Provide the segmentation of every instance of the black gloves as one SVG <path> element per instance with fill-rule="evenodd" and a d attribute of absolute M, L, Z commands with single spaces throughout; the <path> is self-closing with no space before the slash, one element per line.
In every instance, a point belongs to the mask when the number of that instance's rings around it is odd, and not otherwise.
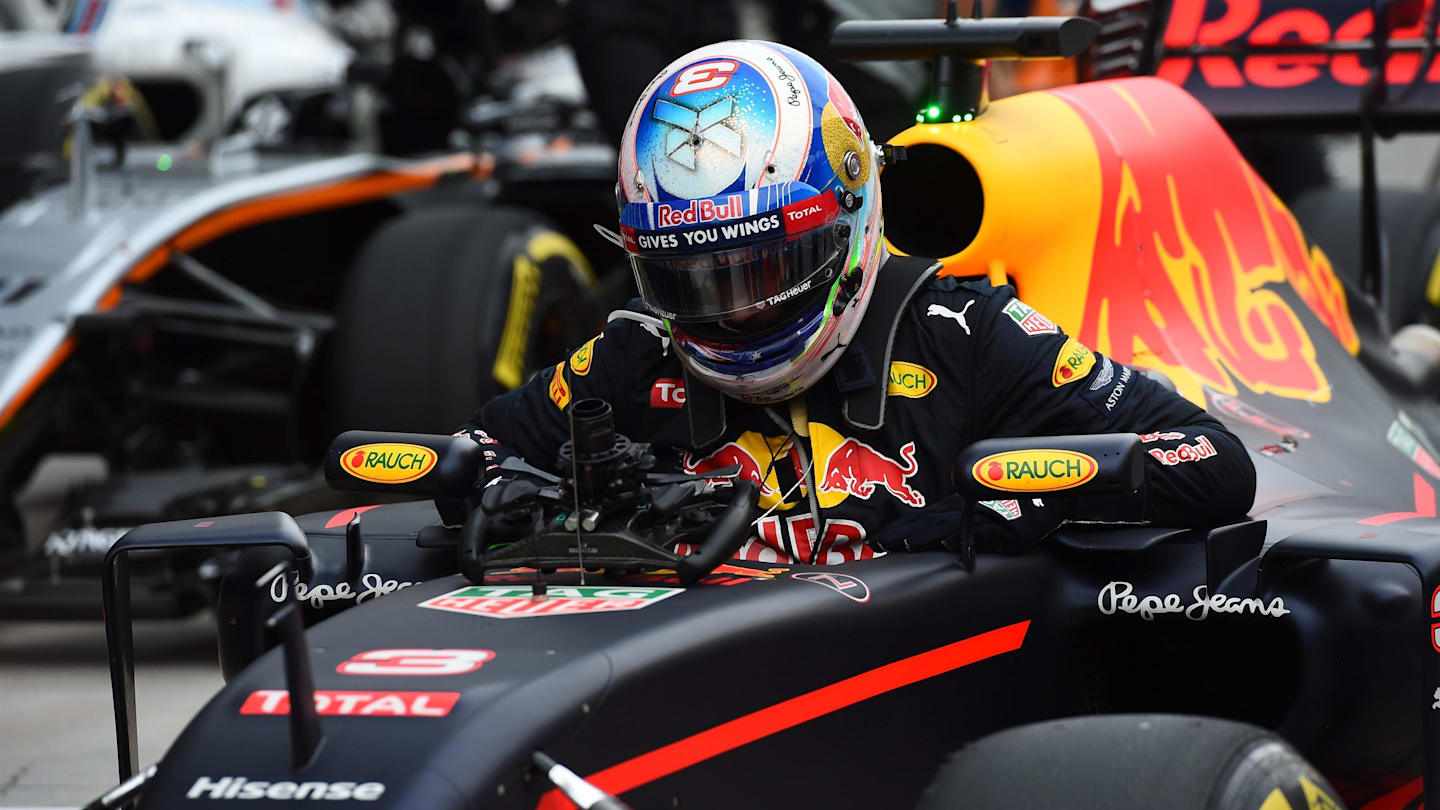
<path fill-rule="evenodd" d="M 476 505 L 483 505 L 487 514 L 494 514 L 533 494 L 548 483 L 557 483 L 559 479 L 526 463 L 516 452 L 491 437 L 481 428 L 473 424 L 465 424 L 452 435 L 469 438 L 481 446 L 484 453 L 484 465 L 478 476 L 471 494 L 465 498 L 436 497 L 436 506 L 445 526 L 454 528 L 462 525 Z"/>
<path fill-rule="evenodd" d="M 982 501 L 973 510 L 973 534 L 978 550 L 1011 553 L 1027 551 L 1059 527 L 1066 517 L 1062 498 L 1035 498 L 1019 500 Z M 939 547 L 963 554 L 968 552 L 960 547 L 961 511 L 966 499 L 957 493 L 923 509 L 913 511 L 888 525 L 867 540 L 873 548 L 886 551 L 922 551 Z"/>
<path fill-rule="evenodd" d="M 520 470 L 502 469 L 498 467 L 480 475 L 471 494 L 467 499 L 436 497 L 436 507 L 445 525 L 453 528 L 462 525 L 476 505 L 482 506 L 487 514 L 493 515 L 506 511 L 515 504 L 531 497 L 549 482 L 539 476 Z"/>

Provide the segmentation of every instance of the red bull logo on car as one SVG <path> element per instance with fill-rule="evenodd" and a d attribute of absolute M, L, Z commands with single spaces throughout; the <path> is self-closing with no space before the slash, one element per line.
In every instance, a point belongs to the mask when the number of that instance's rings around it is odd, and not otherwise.
<path fill-rule="evenodd" d="M 413 444 L 397 443 L 374 443 L 351 448 L 341 453 L 341 467 L 349 475 L 368 482 L 384 484 L 400 484 L 415 481 L 425 476 L 437 463 L 437 454 L 429 448 Z"/>
<path fill-rule="evenodd" d="M 1002 452 L 983 457 L 972 466 L 971 475 L 978 482 L 995 490 L 1019 492 L 1047 492 L 1071 489 L 1092 480 L 1098 472 L 1098 465 L 1092 457 L 1079 452 L 1049 449 L 1032 449 Z"/>
<path fill-rule="evenodd" d="M 1164 36 L 1165 46 L 1176 49 L 1197 45 L 1223 48 L 1229 44 L 1278 45 L 1294 42 L 1316 48 L 1313 54 L 1229 56 L 1170 56 L 1161 63 L 1156 75 L 1183 87 L 1197 71 L 1201 87 L 1230 89 L 1250 85 L 1266 88 L 1288 88 L 1309 85 L 1330 89 L 1337 85 L 1359 88 L 1370 80 L 1371 69 L 1359 53 L 1336 50 L 1333 54 L 1320 52 L 1327 44 L 1364 44 L 1374 31 L 1373 11 L 1358 4 L 1316 4 L 1314 8 L 1257 0 L 1226 3 L 1222 14 L 1207 20 L 1207 11 L 1216 8 L 1202 0 L 1176 0 L 1171 6 Z M 1428 13 L 1431 1 L 1403 4 L 1411 14 L 1398 14 L 1390 23 L 1389 40 L 1419 39 L 1424 36 L 1422 7 Z M 1420 53 L 1401 51 L 1387 57 L 1385 76 L 1388 85 L 1404 85 L 1413 81 L 1424 63 Z M 1423 81 L 1440 83 L 1440 62 L 1429 65 Z"/>

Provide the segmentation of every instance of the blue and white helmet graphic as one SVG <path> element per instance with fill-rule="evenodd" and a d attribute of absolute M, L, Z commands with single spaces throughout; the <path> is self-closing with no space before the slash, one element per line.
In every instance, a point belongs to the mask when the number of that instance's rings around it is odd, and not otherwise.
<path fill-rule="evenodd" d="M 730 41 L 699 48 L 671 64 L 652 81 L 634 106 L 622 140 L 618 167 L 621 236 L 646 306 L 665 319 L 680 357 L 691 374 L 720 391 L 751 402 L 777 402 L 806 390 L 833 366 L 858 327 L 884 254 L 877 152 L 848 94 L 818 62 L 787 46 L 757 41 Z"/>

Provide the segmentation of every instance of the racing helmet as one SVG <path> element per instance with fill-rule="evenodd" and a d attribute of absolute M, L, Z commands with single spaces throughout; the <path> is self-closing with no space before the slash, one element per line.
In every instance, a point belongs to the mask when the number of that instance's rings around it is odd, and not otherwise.
<path fill-rule="evenodd" d="M 671 63 L 645 89 L 631 112 L 620 147 L 617 199 L 620 210 L 620 243 L 627 252 L 644 305 L 664 321 L 680 360 L 696 379 L 739 400 L 760 403 L 780 402 L 808 389 L 834 365 L 859 326 L 884 257 L 878 153 L 848 93 L 817 61 L 789 47 L 762 41 L 727 41 L 700 48 Z"/>

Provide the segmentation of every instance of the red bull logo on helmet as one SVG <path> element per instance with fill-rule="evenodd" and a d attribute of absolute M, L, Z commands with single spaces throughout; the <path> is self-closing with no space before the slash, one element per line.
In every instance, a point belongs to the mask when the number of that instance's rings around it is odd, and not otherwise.
<path fill-rule="evenodd" d="M 997 453 L 982 458 L 972 466 L 971 475 L 978 482 L 995 490 L 1011 492 L 1051 492 L 1075 488 L 1093 479 L 1098 471 L 1098 465 L 1092 457 L 1078 452 L 1054 449 L 1032 449 Z"/>
<path fill-rule="evenodd" d="M 657 225 L 662 228 L 677 227 L 715 221 L 734 219 L 744 215 L 742 194 L 727 195 L 721 203 L 711 199 L 692 200 L 684 207 L 677 207 L 664 203 L 656 205 L 655 214 Z"/>

